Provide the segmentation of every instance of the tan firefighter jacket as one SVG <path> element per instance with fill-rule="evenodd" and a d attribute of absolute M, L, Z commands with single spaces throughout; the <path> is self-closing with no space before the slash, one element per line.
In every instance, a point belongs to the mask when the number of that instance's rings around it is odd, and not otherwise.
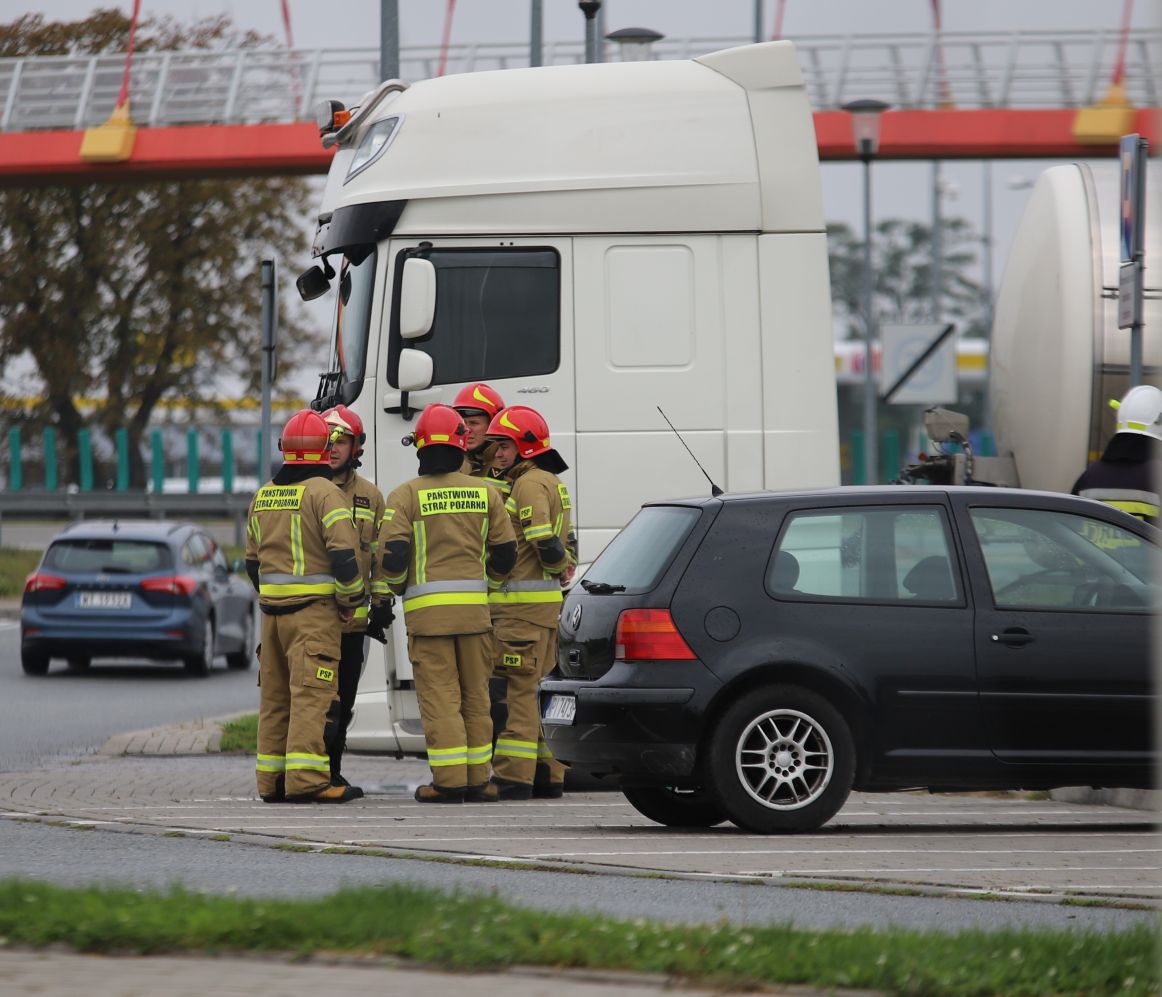
<path fill-rule="evenodd" d="M 380 540 L 384 579 L 394 593 L 401 595 L 408 634 L 414 637 L 487 632 L 491 626 L 488 604 L 488 583 L 498 584 L 508 575 L 515 538 L 500 493 L 461 472 L 420 476 L 393 489 L 387 500 Z M 491 563 L 494 551 L 507 546 L 509 562 L 499 569 Z"/>
<path fill-rule="evenodd" d="M 566 487 L 556 475 L 539 468 L 530 460 L 523 460 L 508 471 L 513 484 L 505 506 L 517 534 L 517 561 L 508 581 L 493 588 L 488 599 L 493 619 L 513 618 L 550 628 L 556 628 L 563 598 L 560 575 L 575 559 L 572 549 L 571 499 Z"/>
<path fill-rule="evenodd" d="M 321 476 L 282 486 L 269 481 L 256 492 L 249 509 L 245 558 L 257 564 L 259 603 L 264 606 L 287 608 L 323 598 L 334 598 L 342 607 L 358 607 L 366 601 L 367 590 L 355 556 L 358 541 L 349 506 L 345 503 L 342 492 L 327 478 Z"/>
<path fill-rule="evenodd" d="M 382 525 L 385 503 L 381 492 L 375 484 L 351 469 L 343 482 L 333 481 L 341 491 L 352 516 L 358 540 L 358 546 L 355 551 L 360 574 L 368 588 L 370 599 L 378 601 L 391 594 L 382 577 L 381 563 L 378 554 L 378 536 Z M 366 630 L 368 618 L 368 606 L 367 601 L 356 609 L 354 618 L 342 627 L 343 633 L 361 633 Z"/>

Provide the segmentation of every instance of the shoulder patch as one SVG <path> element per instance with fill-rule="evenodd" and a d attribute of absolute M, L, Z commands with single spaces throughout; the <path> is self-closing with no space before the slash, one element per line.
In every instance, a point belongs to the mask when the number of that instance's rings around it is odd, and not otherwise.
<path fill-rule="evenodd" d="M 533 510 L 531 505 L 520 507 L 519 511 L 518 518 L 522 520 L 531 520 Z"/>

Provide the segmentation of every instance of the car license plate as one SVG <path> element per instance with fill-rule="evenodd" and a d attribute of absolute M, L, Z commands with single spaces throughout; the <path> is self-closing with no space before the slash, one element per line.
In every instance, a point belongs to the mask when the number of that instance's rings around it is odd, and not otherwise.
<path fill-rule="evenodd" d="M 543 722 L 551 724 L 573 724 L 576 710 L 576 701 L 573 695 L 554 694 L 550 697 L 544 713 Z"/>
<path fill-rule="evenodd" d="M 95 609 L 107 609 L 112 610 L 127 609 L 131 608 L 131 594 L 127 592 L 95 592 L 91 591 L 78 593 L 78 608 Z"/>

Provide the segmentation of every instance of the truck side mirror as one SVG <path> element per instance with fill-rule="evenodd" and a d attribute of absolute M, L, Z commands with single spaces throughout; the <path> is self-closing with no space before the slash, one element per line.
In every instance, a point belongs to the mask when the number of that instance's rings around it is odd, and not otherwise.
<path fill-rule="evenodd" d="M 321 267 L 316 265 L 301 273 L 296 281 L 296 286 L 302 300 L 307 301 L 320 297 L 328 291 L 330 286 L 329 281 Z"/>
<path fill-rule="evenodd" d="M 399 389 L 404 392 L 418 391 L 430 387 L 433 377 L 433 358 L 428 354 L 418 349 L 406 348 L 400 351 L 397 380 Z"/>
<path fill-rule="evenodd" d="M 428 260 L 412 257 L 405 261 L 401 280 L 399 324 L 401 338 L 405 340 L 415 339 L 428 333 L 433 325 L 436 302 L 436 273 L 434 265 Z"/>

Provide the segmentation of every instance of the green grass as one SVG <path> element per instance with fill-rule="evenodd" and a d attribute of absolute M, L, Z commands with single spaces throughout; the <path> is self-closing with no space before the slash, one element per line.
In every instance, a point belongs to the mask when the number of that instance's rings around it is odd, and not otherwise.
<path fill-rule="evenodd" d="M 26 578 L 37 566 L 42 555 L 42 551 L 0 547 L 0 597 L 9 597 L 22 595 Z"/>
<path fill-rule="evenodd" d="M 37 946 L 65 943 L 85 952 L 274 951 L 293 953 L 342 952 L 399 956 L 451 970 L 501 969 L 512 964 L 661 973 L 715 986 L 802 984 L 825 988 L 863 988 L 899 995 L 941 994 L 956 997 L 1038 995 L 1150 995 L 1159 992 L 1157 932 L 1145 926 L 1122 933 L 1014 930 L 947 934 L 900 930 L 808 931 L 791 927 L 683 926 L 527 911 L 478 894 L 444 894 L 408 886 L 343 891 L 325 898 L 300 901 L 204 896 L 182 891 L 140 893 L 130 889 L 68 889 L 9 880 L 0 884 L 0 936 L 9 944 Z"/>
<path fill-rule="evenodd" d="M 256 752 L 258 718 L 258 714 L 250 714 L 246 716 L 221 724 L 222 734 L 220 748 L 221 752 L 243 752 L 252 753 Z"/>

